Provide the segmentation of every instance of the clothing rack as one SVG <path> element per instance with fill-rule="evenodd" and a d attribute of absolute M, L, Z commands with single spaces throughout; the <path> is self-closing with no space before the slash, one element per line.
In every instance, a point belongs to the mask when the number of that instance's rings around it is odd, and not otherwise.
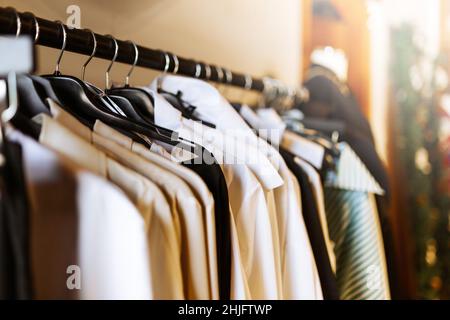
<path fill-rule="evenodd" d="M 154 69 L 173 73 L 177 67 L 176 59 L 178 59 L 178 67 L 177 74 L 183 75 L 257 91 L 262 92 L 270 89 L 281 95 L 298 94 L 296 90 L 283 85 L 278 80 L 273 80 L 270 88 L 265 80 L 234 72 L 222 67 L 201 62 L 173 55 L 172 53 L 148 48 L 137 45 L 138 53 L 138 59 L 135 65 L 140 67 Z M 21 35 L 29 35 L 34 38 L 36 34 L 35 18 L 39 26 L 39 35 L 36 44 L 57 49 L 61 49 L 63 41 L 63 31 L 60 23 L 37 17 L 28 12 L 23 13 L 17 12 L 12 8 L 0 8 L 0 34 L 16 35 L 17 29 L 17 13 L 21 22 Z M 84 29 L 78 29 L 66 27 L 67 34 L 65 51 L 91 56 L 94 45 L 94 40 L 91 31 Z M 103 59 L 112 60 L 115 52 L 115 43 L 112 37 L 95 33 L 97 47 L 94 57 Z M 135 61 L 135 49 L 133 43 L 116 39 L 118 45 L 117 62 L 133 65 Z M 170 62 L 167 68 L 167 54 Z M 298 91 L 301 96 L 301 90 Z"/>

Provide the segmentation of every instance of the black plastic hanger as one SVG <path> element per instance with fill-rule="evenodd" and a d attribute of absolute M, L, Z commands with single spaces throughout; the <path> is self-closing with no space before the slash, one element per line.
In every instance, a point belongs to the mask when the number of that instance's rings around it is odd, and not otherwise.
<path fill-rule="evenodd" d="M 107 103 L 107 99 L 106 94 L 98 94 L 94 87 L 85 83 L 80 79 L 70 76 L 62 75 L 59 70 L 59 64 L 66 45 L 67 36 L 64 24 L 60 22 L 63 35 L 63 43 L 61 52 L 57 62 L 56 69 L 54 74 L 44 76 L 50 83 L 62 107 L 75 116 L 86 125 L 92 129 L 97 119 L 112 127 L 120 130 L 132 139 L 137 135 L 142 135 L 145 137 L 192 151 L 192 145 L 187 145 L 185 141 L 178 140 L 178 134 L 172 131 L 153 125 L 139 123 L 131 120 L 120 114 L 111 104 Z M 151 145 L 142 138 L 138 141 L 149 147 Z"/>
<path fill-rule="evenodd" d="M 39 83 L 35 83 L 31 77 L 27 75 L 17 75 L 15 78 L 13 86 L 14 86 L 13 92 L 7 92 L 14 95 L 15 104 L 16 104 L 14 113 L 10 117 L 11 123 L 18 129 L 29 136 L 37 140 L 39 136 L 39 125 L 30 120 L 35 115 L 43 112 L 48 114 L 49 112 L 48 106 L 45 103 L 45 95 L 46 89 L 42 87 Z M 12 8 L 16 16 L 17 26 L 16 37 L 20 36 L 22 23 L 19 13 L 14 9 Z M 39 34 L 39 26 L 35 17 L 31 14 L 36 23 L 36 31 L 34 39 L 34 43 L 37 41 Z M 11 99 L 11 95 L 8 97 Z"/>
<path fill-rule="evenodd" d="M 28 75 L 19 75 L 17 78 L 17 92 L 20 103 L 19 107 L 19 111 L 27 117 L 30 118 L 40 113 L 50 113 L 49 109 L 45 101 L 46 98 L 50 96 L 55 99 L 54 93 L 47 81 L 35 79 L 38 78 Z M 35 27 L 34 44 L 39 39 L 40 31 L 39 25 L 35 16 L 31 13 L 25 13 L 31 15 L 34 20 Z M 18 24 L 17 27 L 17 35 L 20 35 L 21 28 L 20 15 L 16 12 Z"/>
<path fill-rule="evenodd" d="M 144 90 L 139 88 L 130 87 L 129 82 L 130 77 L 138 61 L 139 57 L 139 52 L 135 42 L 127 41 L 134 46 L 135 51 L 135 55 L 134 62 L 131 68 L 126 77 L 125 81 L 125 85 L 122 87 L 113 87 L 105 91 L 112 96 L 119 96 L 124 98 L 128 100 L 134 108 L 133 112 L 133 116 L 140 119 L 141 121 L 150 123 L 154 123 L 153 110 L 153 100 L 151 96 Z M 168 69 L 168 62 L 166 60 L 166 65 Z"/>
<path fill-rule="evenodd" d="M 20 112 L 30 118 L 40 113 L 50 114 L 50 111 L 45 101 L 47 96 L 45 92 L 40 88 L 36 87 L 36 85 L 32 78 L 26 75 L 19 75 L 17 79 L 18 95 L 20 103 Z"/>

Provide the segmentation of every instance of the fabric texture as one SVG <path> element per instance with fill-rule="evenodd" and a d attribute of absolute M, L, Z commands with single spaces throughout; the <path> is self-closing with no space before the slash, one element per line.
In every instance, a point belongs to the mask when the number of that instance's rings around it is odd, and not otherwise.
<path fill-rule="evenodd" d="M 282 270 L 281 271 L 283 294 L 283 299 L 323 299 L 323 295 L 316 263 L 304 219 L 302 214 L 302 202 L 299 184 L 297 180 L 278 151 L 269 145 L 266 141 L 259 139 L 258 144 L 263 146 L 268 155 L 277 166 L 279 173 L 285 183 L 274 190 L 274 198 L 276 206 L 277 220 L 280 248 Z M 267 134 L 266 138 L 277 145 L 283 138 L 280 131 L 282 131 L 284 127 L 279 124 L 274 114 L 268 111 L 256 113 L 245 105 L 241 109 L 241 115 L 250 123 L 255 126 L 254 129 L 259 129 L 260 134 L 275 127 L 276 133 Z M 259 116 L 263 114 L 266 116 Z"/>
<path fill-rule="evenodd" d="M 155 123 L 179 133 L 181 137 L 201 145 L 219 159 L 227 184 L 231 210 L 236 226 L 237 236 L 240 243 L 232 245 L 240 250 L 241 262 L 235 261 L 237 265 L 243 264 L 245 272 L 245 283 L 234 286 L 236 288 L 248 288 L 250 292 L 232 292 L 231 297 L 237 299 L 278 299 L 281 295 L 281 287 L 279 269 L 279 260 L 277 261 L 274 245 L 278 238 L 273 236 L 278 227 L 271 225 L 271 219 L 276 213 L 270 211 L 272 207 L 266 202 L 265 192 L 282 184 L 281 178 L 265 156 L 261 154 L 264 164 L 255 161 L 247 167 L 245 159 L 238 159 L 240 153 L 234 153 L 227 148 L 228 153 L 224 153 L 222 141 L 226 136 L 215 130 L 181 117 L 181 113 L 156 93 L 149 90 L 154 98 Z M 237 143 L 234 145 L 245 151 L 244 154 L 248 154 L 247 145 Z M 233 158 L 230 163 L 220 161 L 226 156 Z M 232 266 L 232 271 L 240 268 Z"/>
<path fill-rule="evenodd" d="M 204 210 L 203 215 L 206 221 L 214 221 L 214 225 L 206 223 L 206 230 L 209 246 L 214 245 L 214 235 L 216 236 L 215 240 L 217 256 L 217 262 L 212 258 L 211 247 L 209 251 L 210 274 L 213 275 L 215 270 L 217 270 L 219 281 L 219 293 L 220 299 L 230 299 L 231 269 L 231 253 L 230 216 L 228 194 L 224 177 L 220 167 L 214 160 L 211 165 L 196 163 L 190 161 L 186 161 L 185 166 L 174 162 L 165 157 L 150 150 L 135 142 L 99 121 L 97 121 L 93 130 L 103 137 L 108 138 L 148 160 L 166 169 L 182 178 L 189 185 L 200 201 Z M 214 159 L 212 155 L 208 155 L 208 159 Z"/>
<path fill-rule="evenodd" d="M 170 207 L 163 193 L 151 181 L 139 174 L 125 167 L 116 161 L 110 158 L 77 135 L 48 116 L 42 114 L 42 125 L 40 137 L 40 142 L 83 168 L 108 179 L 121 188 L 134 203 L 147 224 L 148 246 L 152 248 L 149 253 L 150 265 L 158 269 L 151 268 L 151 281 L 159 288 L 153 292 L 162 296 L 155 295 L 155 298 L 184 298 L 180 260 L 180 248 L 176 230 Z M 81 127 L 77 132 L 81 133 Z"/>
<path fill-rule="evenodd" d="M 230 251 L 230 239 L 228 201 L 228 195 L 220 180 L 223 176 L 219 166 L 207 165 L 202 166 L 196 164 L 194 168 L 199 170 L 199 171 L 211 185 L 211 192 L 201 178 L 194 172 L 151 151 L 139 144 L 135 143 L 125 136 L 121 134 L 97 120 L 93 130 L 104 138 L 109 139 L 115 142 L 145 159 L 167 170 L 183 179 L 185 183 L 189 184 L 192 190 L 197 196 L 202 214 L 195 219 L 202 218 L 206 232 L 206 239 L 208 254 L 208 261 L 212 298 L 229 299 L 230 267 L 231 262 Z M 191 241 L 192 246 L 191 250 L 195 250 L 201 252 L 196 242 Z M 193 217 L 186 216 L 187 219 L 194 220 Z M 195 221 L 189 221 L 188 224 L 192 225 Z M 192 263 L 196 263 L 196 259 L 191 259 Z M 133 161 L 133 157 L 127 161 Z M 215 198 L 218 206 L 215 206 Z M 155 177 L 158 180 L 164 180 L 163 178 L 159 179 Z M 145 168 L 146 171 L 151 168 Z"/>
<path fill-rule="evenodd" d="M 310 75 L 304 85 L 309 90 L 309 101 L 299 106 L 299 107 L 306 117 L 315 117 L 324 119 L 337 120 L 342 121 L 345 125 L 345 129 L 340 135 L 340 140 L 345 141 L 349 144 L 366 166 L 386 193 L 386 197 L 389 198 L 389 182 L 385 168 L 375 149 L 373 137 L 369 123 L 362 113 L 360 108 L 356 100 L 346 85 L 339 81 L 332 71 L 320 66 L 313 66 L 310 71 Z"/>
<path fill-rule="evenodd" d="M 389 287 L 383 243 L 378 215 L 373 195 L 368 193 L 326 188 L 325 193 L 326 212 L 331 239 L 335 242 L 336 265 L 337 265 L 336 276 L 341 297 L 345 300 L 383 300 L 390 299 Z"/>
<path fill-rule="evenodd" d="M 299 165 L 304 172 L 307 176 L 309 182 L 312 187 L 312 193 L 314 197 L 319 218 L 326 246 L 331 266 L 334 274 L 336 270 L 336 259 L 334 253 L 334 244 L 331 240 L 329 236 L 329 232 L 325 209 L 325 203 L 322 183 L 321 178 L 319 174 L 313 167 L 305 161 L 297 157 L 296 156 L 294 160 L 297 165 Z"/>
<path fill-rule="evenodd" d="M 9 137 L 21 145 L 23 152 L 23 164 L 30 207 L 30 268 L 34 299 L 152 299 L 148 259 L 148 250 L 143 219 L 122 191 L 102 178 L 82 169 L 15 130 Z"/>
<path fill-rule="evenodd" d="M 285 150 L 281 149 L 280 151 L 288 166 L 295 175 L 300 185 L 302 201 L 302 210 L 303 218 L 305 222 L 317 266 L 319 277 L 324 299 L 327 300 L 339 300 L 339 292 L 336 280 L 329 257 L 324 237 L 324 232 L 321 225 L 315 198 L 310 185 L 308 176 L 303 171 L 299 165 L 295 161 L 294 156 Z"/>
<path fill-rule="evenodd" d="M 22 160 L 22 152 L 20 144 L 11 141 L 6 137 L 2 146 L 2 152 L 5 158 L 5 161 L 1 168 L 0 221 L 0 255 L 1 259 L 0 264 L 0 299 L 15 299 L 22 300 L 32 298 L 32 287 L 29 263 L 29 215 L 28 194 L 26 188 Z"/>

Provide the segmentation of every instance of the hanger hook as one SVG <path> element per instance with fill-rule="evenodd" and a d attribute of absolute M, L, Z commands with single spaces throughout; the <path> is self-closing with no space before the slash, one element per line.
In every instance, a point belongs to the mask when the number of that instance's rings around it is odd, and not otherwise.
<path fill-rule="evenodd" d="M 163 55 L 164 53 L 165 64 L 164 68 L 163 73 L 167 73 L 168 69 L 169 71 L 170 63 L 170 58 L 167 52 L 162 51 Z"/>
<path fill-rule="evenodd" d="M 205 76 L 206 80 L 210 80 L 211 76 L 211 69 L 210 65 L 209 65 L 205 63 Z"/>
<path fill-rule="evenodd" d="M 163 72 L 163 74 L 166 74 L 169 69 L 170 65 L 170 58 L 168 53 L 163 51 L 160 51 L 164 54 L 165 64 Z M 159 92 L 162 88 L 162 85 L 161 80 L 162 82 L 162 78 L 161 76 L 157 78 L 157 86 Z"/>
<path fill-rule="evenodd" d="M 177 74 L 179 69 L 179 60 L 177 56 L 178 55 L 173 54 L 172 55 L 174 62 L 175 66 L 174 64 L 174 68 L 172 72 L 175 74 Z"/>
<path fill-rule="evenodd" d="M 18 107 L 17 83 L 16 76 L 16 72 L 9 72 L 7 76 L 8 94 L 8 98 L 9 106 L 1 114 L 1 126 L 0 124 L 1 132 L 0 137 L 3 138 L 3 125 L 8 123 L 15 115 L 17 111 Z M 16 39 L 20 35 L 22 23 L 21 24 L 21 19 L 16 9 L 11 8 L 14 12 L 16 16 Z"/>
<path fill-rule="evenodd" d="M 129 80 L 132 73 L 134 69 L 137 64 L 139 57 L 139 53 L 137 45 L 132 41 L 127 41 L 127 42 L 132 44 L 134 48 L 135 54 L 135 56 L 133 64 L 126 77 L 125 82 L 125 86 L 128 87 L 129 87 Z"/>
<path fill-rule="evenodd" d="M 233 75 L 231 71 L 227 69 L 226 68 L 225 73 L 226 83 L 229 84 L 231 84 L 233 79 Z"/>
<path fill-rule="evenodd" d="M 247 75 L 245 75 L 245 84 L 244 88 L 247 90 L 250 90 L 252 88 L 253 80 L 251 76 Z"/>
<path fill-rule="evenodd" d="M 20 36 L 22 24 L 20 16 L 16 9 L 12 7 L 8 7 L 9 10 L 13 11 L 16 17 L 16 38 Z"/>
<path fill-rule="evenodd" d="M 224 77 L 224 73 L 222 68 L 217 66 L 215 66 L 216 71 L 219 84 L 220 83 L 222 83 Z"/>
<path fill-rule="evenodd" d="M 19 14 L 15 8 L 10 8 L 14 13 L 16 17 L 16 38 L 20 36 L 22 25 L 21 19 Z"/>
<path fill-rule="evenodd" d="M 202 70 L 201 64 L 200 63 L 196 63 L 195 76 L 194 74 L 195 78 L 199 79 L 198 78 L 200 77 Z"/>
<path fill-rule="evenodd" d="M 38 42 L 40 34 L 40 27 L 37 19 L 35 15 L 31 13 L 32 17 L 34 21 L 35 28 L 35 32 L 34 43 L 36 44 Z"/>
<path fill-rule="evenodd" d="M 85 71 L 87 66 L 95 55 L 97 48 L 97 40 L 94 32 L 93 32 L 89 29 L 85 29 L 85 30 L 90 32 L 92 36 L 93 42 L 93 49 L 91 54 L 82 67 L 82 81 L 84 81 L 85 77 Z"/>
<path fill-rule="evenodd" d="M 114 55 L 109 66 L 108 67 L 105 74 L 106 89 L 110 89 L 110 85 L 109 87 L 110 82 L 110 78 L 109 74 L 112 67 L 117 58 L 118 52 L 118 48 L 119 48 L 117 40 L 111 35 L 106 35 L 106 37 L 108 37 L 112 39 L 114 43 L 115 47 L 115 50 Z"/>
<path fill-rule="evenodd" d="M 56 75 L 60 75 L 61 74 L 60 69 L 60 63 L 64 52 L 66 47 L 67 37 L 67 33 L 65 27 L 65 25 L 59 20 L 55 22 L 60 24 L 63 35 L 63 41 L 61 49 L 61 51 L 57 60 L 54 74 Z"/>
<path fill-rule="evenodd" d="M 27 12 L 24 14 L 27 14 L 31 16 L 33 20 L 35 29 L 34 40 L 35 45 L 38 41 L 40 34 L 40 27 L 36 17 L 32 12 Z"/>
<path fill-rule="evenodd" d="M 225 78 L 225 83 L 227 84 L 231 84 L 233 79 L 233 75 L 231 71 L 227 69 L 224 70 Z M 228 86 L 222 93 L 225 95 L 227 92 L 228 94 Z"/>
<path fill-rule="evenodd" d="M 215 84 L 215 86 L 220 93 L 222 93 L 221 86 L 222 83 L 224 78 L 224 73 L 222 68 L 218 66 L 214 65 L 216 66 L 212 66 L 215 68 L 217 76 L 217 84 Z"/>

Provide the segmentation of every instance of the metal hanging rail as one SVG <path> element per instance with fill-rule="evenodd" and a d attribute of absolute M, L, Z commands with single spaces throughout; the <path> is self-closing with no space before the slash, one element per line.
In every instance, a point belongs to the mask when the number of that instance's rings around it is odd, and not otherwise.
<path fill-rule="evenodd" d="M 211 65 L 177 56 L 165 51 L 138 46 L 139 55 L 136 66 L 164 71 L 168 54 L 170 60 L 168 72 L 173 72 L 177 69 L 177 74 L 183 75 L 257 91 L 262 92 L 266 88 L 264 80 L 228 70 L 219 66 Z M 60 23 L 36 17 L 31 12 L 19 13 L 21 24 L 21 35 L 29 35 L 33 37 L 36 33 L 35 18 L 39 26 L 39 35 L 36 44 L 57 49 L 60 49 L 63 42 L 63 33 Z M 92 33 L 85 29 L 76 29 L 66 27 L 67 37 L 66 51 L 90 56 L 94 45 Z M 0 8 L 0 34 L 15 35 L 17 30 L 17 16 L 14 8 Z M 115 42 L 111 37 L 95 33 L 97 44 L 95 57 L 110 60 L 114 57 Z M 135 49 L 131 42 L 116 39 L 119 47 L 116 62 L 133 65 L 135 56 Z M 277 85 L 275 89 L 281 93 L 290 91 L 287 87 Z"/>

